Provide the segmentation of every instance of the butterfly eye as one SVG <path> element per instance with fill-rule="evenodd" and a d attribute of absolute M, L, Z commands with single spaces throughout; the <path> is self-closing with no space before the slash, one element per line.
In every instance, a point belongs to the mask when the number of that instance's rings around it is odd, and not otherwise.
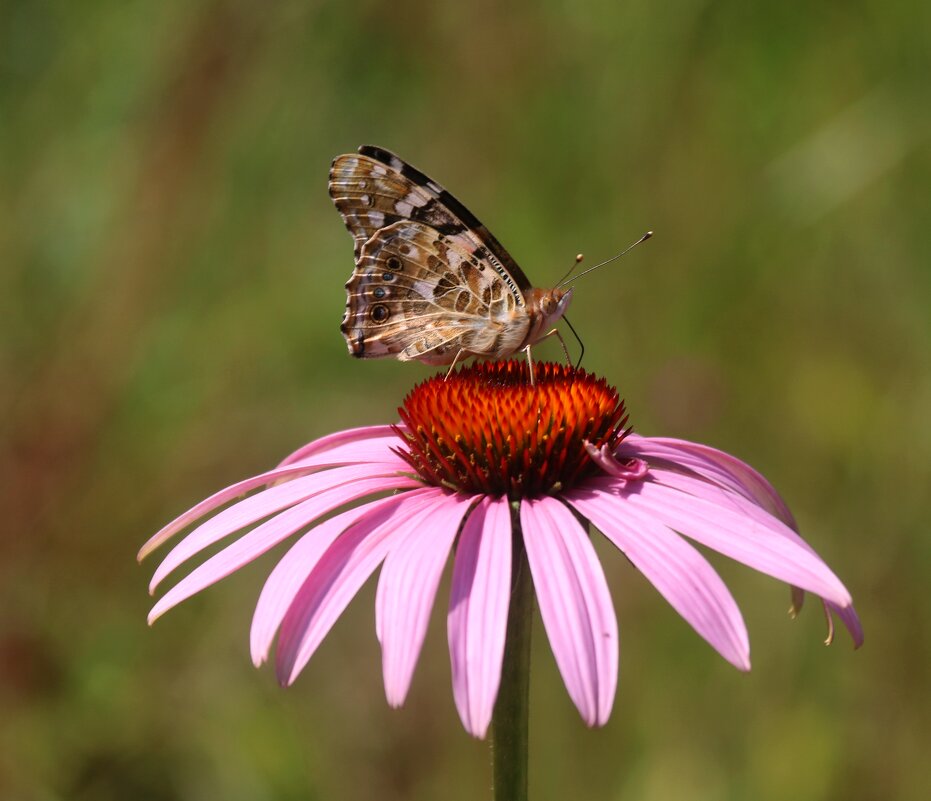
<path fill-rule="evenodd" d="M 373 307 L 370 314 L 373 321 L 377 323 L 383 323 L 389 318 L 389 311 L 387 307 L 379 304 Z"/>
<path fill-rule="evenodd" d="M 397 256 L 390 256 L 386 261 L 387 267 L 392 270 L 399 271 L 402 269 L 402 264 L 400 260 Z"/>

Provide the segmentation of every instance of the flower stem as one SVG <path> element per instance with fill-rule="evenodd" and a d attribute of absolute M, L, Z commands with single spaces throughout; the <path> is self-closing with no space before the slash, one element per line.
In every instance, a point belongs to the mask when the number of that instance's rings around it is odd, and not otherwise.
<path fill-rule="evenodd" d="M 533 586 L 520 526 L 519 516 L 516 509 L 512 509 L 513 551 L 511 593 L 508 616 L 506 641 L 501 680 L 492 722 L 492 754 L 495 801 L 528 801 L 528 729 L 531 631 L 534 600 Z"/>

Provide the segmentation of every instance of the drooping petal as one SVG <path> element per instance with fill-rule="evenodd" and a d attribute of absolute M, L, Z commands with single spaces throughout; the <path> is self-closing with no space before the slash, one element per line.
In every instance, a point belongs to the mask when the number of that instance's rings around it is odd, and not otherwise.
<path fill-rule="evenodd" d="M 851 600 L 847 590 L 826 564 L 810 550 L 794 541 L 797 535 L 775 517 L 767 515 L 765 520 L 749 516 L 737 502 L 738 497 L 728 492 L 723 500 L 713 493 L 708 496 L 693 495 L 653 481 L 644 481 L 637 485 L 619 489 L 608 479 L 599 478 L 591 480 L 590 487 L 616 494 L 619 503 L 632 505 L 686 536 L 759 571 L 817 594 L 843 607 L 849 606 Z"/>
<path fill-rule="evenodd" d="M 297 592 L 281 623 L 276 670 L 283 685 L 292 683 L 353 597 L 386 556 L 390 548 L 418 526 L 431 509 L 447 495 L 442 489 L 412 490 L 399 496 L 400 502 L 392 507 L 387 520 L 362 520 L 344 533 L 326 550 Z"/>
<path fill-rule="evenodd" d="M 344 430 L 322 437 L 303 446 L 288 456 L 279 464 L 279 468 L 297 464 L 303 464 L 306 460 L 324 455 L 329 459 L 336 459 L 341 462 L 371 461 L 395 456 L 390 449 L 402 446 L 403 442 L 389 425 L 376 425 Z"/>
<path fill-rule="evenodd" d="M 816 559 L 820 558 L 811 545 L 798 534 L 794 519 L 787 509 L 782 513 L 778 508 L 767 509 L 767 504 L 759 503 L 759 497 L 748 497 L 746 493 L 735 494 L 728 489 L 675 471 L 654 468 L 650 471 L 654 479 L 658 482 L 697 496 L 716 499 L 721 505 L 737 507 L 742 512 L 765 526 L 771 527 L 771 514 L 775 516 L 786 525 L 772 527 L 773 532 L 790 539 L 794 543 L 810 552 Z M 852 637 L 856 648 L 863 644 L 863 632 L 856 614 L 849 605 L 843 606 L 826 601 L 837 613 Z M 793 615 L 798 613 L 804 599 L 804 590 L 798 587 L 792 586 L 792 603 Z M 752 469 L 737 460 L 734 460 L 748 470 Z"/>
<path fill-rule="evenodd" d="M 462 722 L 467 731 L 475 737 L 484 738 L 490 724 L 500 682 L 510 599 L 512 552 L 512 533 L 508 500 L 485 497 L 467 518 L 457 545 L 447 623 L 454 699 Z"/>
<path fill-rule="evenodd" d="M 681 537 L 661 523 L 628 505 L 621 505 L 616 498 L 579 488 L 566 494 L 567 500 L 611 540 L 693 628 L 723 656 L 741 670 L 750 670 L 748 635 L 739 608 L 724 583 L 704 557 Z"/>
<path fill-rule="evenodd" d="M 538 500 L 522 501 L 520 515 L 523 537 L 544 624 L 557 664 L 569 694 L 586 723 L 591 726 L 604 724 L 609 717 L 616 689 L 618 668 L 618 634 L 616 618 L 603 571 L 588 536 L 571 512 L 560 502 L 551 497 Z"/>
<path fill-rule="evenodd" d="M 376 596 L 376 632 L 382 647 L 382 661 L 385 690 L 389 706 L 400 707 L 405 700 L 423 643 L 440 578 L 464 515 L 475 499 L 470 496 L 451 494 L 432 506 L 405 538 L 396 542 L 386 557 L 381 573 Z"/>
<path fill-rule="evenodd" d="M 382 465 L 356 465 L 322 471 L 277 485 L 244 499 L 220 512 L 193 530 L 168 553 L 154 573 L 149 588 L 151 594 L 166 576 L 197 553 L 230 535 L 284 509 L 315 497 L 319 511 L 314 515 L 309 514 L 312 506 L 304 506 L 308 525 L 316 517 L 347 501 L 341 499 L 344 493 L 334 491 L 362 480 L 375 479 L 385 484 L 390 490 L 394 481 L 401 487 L 410 486 L 410 480 L 399 476 L 392 470 Z"/>
<path fill-rule="evenodd" d="M 853 606 L 841 607 L 829 601 L 825 601 L 828 609 L 839 617 L 852 638 L 855 649 L 861 647 L 864 642 L 864 634 L 860 620 Z"/>
<path fill-rule="evenodd" d="M 705 482 L 679 473 L 654 469 L 651 474 L 658 482 L 694 495 L 711 499 L 724 506 L 735 507 L 761 525 L 772 528 L 774 532 L 789 539 L 795 544 L 811 553 L 817 559 L 823 562 L 810 544 L 801 537 L 795 529 L 785 525 L 772 526 L 772 518 L 769 513 L 759 506 L 741 496 L 737 496 L 720 487 L 710 486 Z M 862 641 L 863 633 L 855 612 L 851 616 L 839 615 L 850 632 L 855 644 Z M 805 592 L 800 588 L 793 586 L 793 608 L 797 611 L 801 606 Z M 832 603 L 828 604 L 839 612 L 847 607 Z"/>
<path fill-rule="evenodd" d="M 154 606 L 149 615 L 150 624 L 169 609 L 252 561 L 285 539 L 324 515 L 345 504 L 376 493 L 401 489 L 412 489 L 421 485 L 416 480 L 395 476 L 356 480 L 333 487 L 277 515 L 244 535 L 200 565 L 165 594 Z"/>
<path fill-rule="evenodd" d="M 655 465 L 662 461 L 668 466 L 682 466 L 713 482 L 747 497 L 781 520 L 793 529 L 797 528 L 794 518 L 784 500 L 768 481 L 756 470 L 736 457 L 706 445 L 673 438 L 643 437 L 631 433 L 618 447 L 618 456 L 638 456 Z"/>
<path fill-rule="evenodd" d="M 357 522 L 370 529 L 391 519 L 398 505 L 420 493 L 431 490 L 414 490 L 407 493 L 370 502 L 360 507 L 348 510 L 321 523 L 298 539 L 279 561 L 266 580 L 254 612 L 250 635 L 250 649 L 253 662 L 257 667 L 266 661 L 271 645 L 284 617 L 298 592 L 331 544 L 344 532 Z"/>

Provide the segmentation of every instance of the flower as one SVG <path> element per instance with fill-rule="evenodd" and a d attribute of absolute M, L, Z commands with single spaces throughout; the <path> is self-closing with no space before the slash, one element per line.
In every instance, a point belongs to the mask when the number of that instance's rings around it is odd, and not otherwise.
<path fill-rule="evenodd" d="M 611 712 L 617 681 L 619 631 L 606 580 L 588 533 L 589 523 L 611 541 L 704 639 L 739 670 L 750 668 L 748 636 L 739 609 L 722 580 L 689 539 L 793 586 L 793 610 L 798 611 L 805 590 L 823 598 L 829 621 L 836 612 L 859 647 L 863 633 L 845 586 L 799 535 L 787 506 L 762 476 L 737 458 L 709 447 L 677 439 L 637 436 L 628 427 L 624 404 L 613 387 L 581 370 L 554 364 L 538 365 L 534 387 L 522 362 L 481 363 L 417 385 L 402 404 L 400 425 L 355 428 L 318 439 L 292 454 L 276 468 L 222 490 L 167 525 L 141 549 L 140 560 L 194 522 L 211 514 L 176 545 L 155 571 L 150 590 L 202 550 L 238 532 L 244 532 L 178 582 L 152 607 L 150 623 L 176 604 L 232 573 L 290 536 L 301 534 L 269 575 L 259 598 L 251 628 L 251 654 L 257 667 L 266 661 L 277 633 L 277 673 L 284 685 L 294 681 L 359 588 L 381 564 L 376 603 L 376 632 L 382 648 L 384 681 L 388 703 L 399 707 L 407 695 L 445 563 L 454 552 L 448 631 L 454 699 L 464 727 L 478 738 L 486 735 L 498 691 L 506 636 L 513 553 L 525 549 L 545 630 L 568 693 L 588 725 L 604 724 Z"/>

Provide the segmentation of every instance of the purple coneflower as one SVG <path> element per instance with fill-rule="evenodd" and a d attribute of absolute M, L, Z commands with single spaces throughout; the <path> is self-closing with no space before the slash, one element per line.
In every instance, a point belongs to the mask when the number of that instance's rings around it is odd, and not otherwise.
<path fill-rule="evenodd" d="M 454 700 L 464 726 L 475 737 L 485 737 L 499 693 L 513 592 L 527 563 L 544 627 L 568 693 L 587 725 L 602 725 L 610 715 L 617 682 L 619 633 L 610 594 L 588 532 L 592 526 L 609 539 L 713 648 L 742 671 L 750 668 L 747 631 L 729 589 L 689 539 L 792 585 L 796 612 L 805 590 L 822 597 L 829 622 L 836 612 L 859 647 L 863 634 L 846 587 L 798 534 L 790 512 L 770 484 L 747 464 L 719 450 L 682 440 L 639 436 L 629 432 L 624 404 L 613 387 L 579 369 L 538 364 L 533 388 L 523 362 L 480 363 L 415 387 L 400 408 L 401 424 L 359 428 L 330 435 L 304 446 L 274 469 L 221 490 L 168 525 L 141 548 L 140 559 L 194 522 L 212 514 L 177 544 L 155 571 L 150 589 L 208 546 L 257 524 L 193 570 L 153 606 L 150 622 L 178 603 L 233 572 L 291 536 L 301 534 L 269 575 L 257 604 L 250 634 L 254 664 L 265 663 L 277 633 L 277 673 L 285 685 L 294 681 L 349 602 L 380 564 L 375 619 L 388 703 L 399 707 L 407 695 L 443 570 L 453 552 L 448 634 Z"/>

